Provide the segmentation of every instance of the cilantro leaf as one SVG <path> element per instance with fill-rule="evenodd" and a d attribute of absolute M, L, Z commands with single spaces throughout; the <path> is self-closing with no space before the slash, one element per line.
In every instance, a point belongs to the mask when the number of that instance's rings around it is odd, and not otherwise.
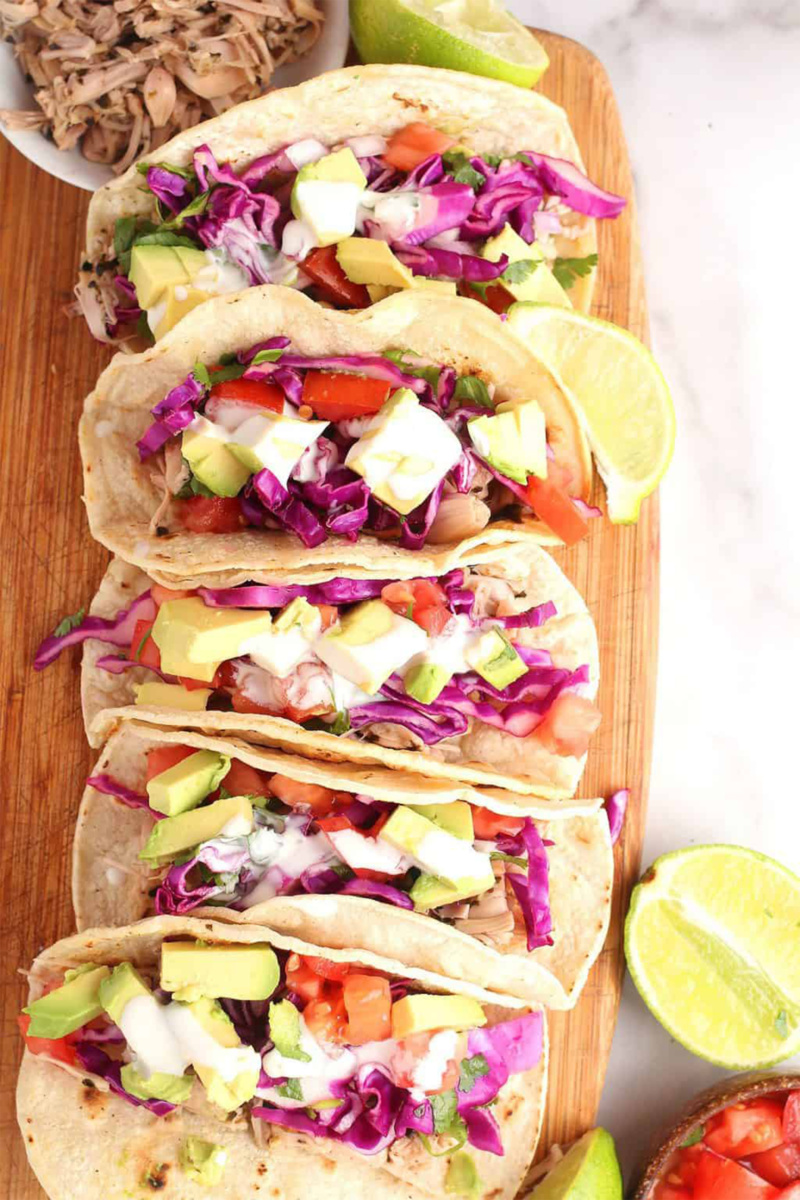
<path fill-rule="evenodd" d="M 192 374 L 197 382 L 206 387 L 210 387 L 212 382 L 210 372 L 203 362 L 197 361 L 192 368 Z"/>
<path fill-rule="evenodd" d="M 527 868 L 528 864 L 527 859 L 519 856 L 515 856 L 497 851 L 490 851 L 490 859 L 496 861 L 502 861 L 511 863 L 523 868 Z"/>
<path fill-rule="evenodd" d="M 283 353 L 282 349 L 276 348 L 274 349 L 265 349 L 258 352 L 253 359 L 250 365 L 255 366 L 267 362 L 274 362 L 278 360 Z"/>
<path fill-rule="evenodd" d="M 73 629 L 79 626 L 85 617 L 86 608 L 81 608 L 76 612 L 63 618 L 57 625 L 53 632 L 53 636 L 58 637 L 63 637 Z"/>
<path fill-rule="evenodd" d="M 501 282 L 516 284 L 526 281 L 540 265 L 539 260 L 529 259 L 525 259 L 510 263 L 500 278 Z"/>
<path fill-rule="evenodd" d="M 245 365 L 235 361 L 216 369 L 213 374 L 213 385 L 241 378 L 247 369 Z M 212 382 L 210 378 L 209 382 Z"/>
<path fill-rule="evenodd" d="M 114 249 L 116 257 L 119 258 L 131 248 L 136 231 L 136 217 L 124 217 L 116 219 L 114 233 Z"/>
<path fill-rule="evenodd" d="M 457 1107 L 458 1101 L 454 1088 L 441 1093 L 432 1095 L 428 1098 L 433 1112 L 434 1127 L 435 1133 L 447 1133 L 458 1115 Z"/>
<path fill-rule="evenodd" d="M 301 1084 L 299 1079 L 288 1079 L 285 1084 L 278 1085 L 276 1090 L 279 1095 L 285 1098 L 297 1101 L 302 1101 L 303 1097 Z"/>
<path fill-rule="evenodd" d="M 705 1125 L 700 1125 L 689 1133 L 683 1142 L 680 1144 L 681 1148 L 688 1148 L 697 1144 L 702 1140 L 705 1134 Z"/>
<path fill-rule="evenodd" d="M 188 218 L 198 215 L 204 211 L 209 201 L 211 193 L 210 191 L 201 193 L 197 196 L 183 209 L 173 217 L 162 223 L 160 230 L 171 230 L 180 228 Z"/>
<path fill-rule="evenodd" d="M 477 376 L 468 375 L 459 377 L 456 383 L 454 393 L 454 399 L 478 404 L 487 407 L 492 407 L 492 403 L 486 383 Z"/>
<path fill-rule="evenodd" d="M 476 191 L 486 182 L 486 177 L 479 171 L 471 165 L 470 158 L 464 151 L 452 150 L 443 155 L 443 161 L 446 173 L 450 175 L 456 183 L 466 184 Z"/>
<path fill-rule="evenodd" d="M 598 263 L 598 255 L 594 253 L 582 258 L 556 258 L 553 267 L 553 274 L 558 283 L 566 290 L 573 286 L 576 280 L 588 276 Z"/>
<path fill-rule="evenodd" d="M 350 720 L 348 710 L 341 710 L 337 712 L 335 720 L 331 723 L 324 726 L 328 731 L 336 735 L 341 735 L 347 733 L 350 728 Z"/>
<path fill-rule="evenodd" d="M 458 1088 L 461 1093 L 469 1093 L 473 1088 L 478 1078 L 488 1075 L 490 1069 L 486 1057 L 480 1053 L 462 1061 L 460 1068 L 460 1075 Z"/>

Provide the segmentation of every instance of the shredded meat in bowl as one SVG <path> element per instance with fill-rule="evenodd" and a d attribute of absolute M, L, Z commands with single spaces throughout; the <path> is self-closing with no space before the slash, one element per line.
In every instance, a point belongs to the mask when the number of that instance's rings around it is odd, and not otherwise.
<path fill-rule="evenodd" d="M 275 68 L 297 59 L 312 47 L 320 33 L 324 15 L 312 0 L 104 0 L 0 0 L 0 36 L 13 42 L 20 67 L 35 89 L 38 111 L 0 110 L 0 119 L 11 129 L 40 129 L 62 150 L 79 144 L 86 159 L 111 165 L 116 173 L 121 173 L 137 158 L 159 147 L 180 131 L 265 92 Z"/>

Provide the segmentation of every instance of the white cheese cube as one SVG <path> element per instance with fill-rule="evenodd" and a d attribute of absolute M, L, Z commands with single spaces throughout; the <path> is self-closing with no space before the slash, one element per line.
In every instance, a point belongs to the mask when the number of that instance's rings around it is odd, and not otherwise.
<path fill-rule="evenodd" d="M 427 634 L 412 621 L 398 615 L 380 600 L 365 601 L 351 610 L 337 626 L 329 630 L 316 640 L 314 649 L 318 657 L 334 671 L 370 695 L 377 693 L 389 677 L 401 668 L 427 645 Z"/>

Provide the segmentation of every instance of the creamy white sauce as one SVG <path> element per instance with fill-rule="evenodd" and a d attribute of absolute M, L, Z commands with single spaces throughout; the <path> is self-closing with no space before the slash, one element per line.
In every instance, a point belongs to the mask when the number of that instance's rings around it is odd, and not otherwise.
<path fill-rule="evenodd" d="M 494 876 L 489 855 L 478 852 L 470 841 L 453 836 L 444 830 L 438 829 L 426 833 L 415 848 L 413 854 L 414 861 L 426 872 L 454 880 L 472 878 L 494 882 Z"/>
<path fill-rule="evenodd" d="M 240 647 L 239 654 L 247 654 L 259 666 L 280 678 L 287 678 L 302 660 L 309 659 L 313 637 L 307 637 L 304 630 L 298 622 L 285 632 L 273 629 L 249 639 Z M 317 621 L 318 628 L 322 621 Z"/>
<path fill-rule="evenodd" d="M 399 875 L 404 873 L 412 862 L 399 850 L 381 838 L 370 838 L 354 830 L 330 831 L 327 835 L 341 859 L 352 869 L 366 869 L 380 871 L 390 875 Z"/>
<path fill-rule="evenodd" d="M 217 1072 L 226 1083 L 245 1071 L 258 1073 L 261 1064 L 257 1052 L 248 1046 L 223 1047 L 209 1034 L 195 1018 L 188 1006 L 174 1001 L 162 1006 L 151 994 L 132 997 L 124 1007 L 118 1024 L 134 1057 L 133 1064 L 145 1080 L 154 1072 L 182 1076 L 190 1065 L 206 1067 Z"/>
<path fill-rule="evenodd" d="M 471 670 L 465 658 L 465 652 L 478 636 L 473 628 L 469 617 L 464 614 L 458 614 L 453 616 L 441 634 L 429 638 L 424 652 L 418 655 L 408 664 L 408 669 L 428 662 L 442 667 L 454 675 L 464 673 Z"/>
<path fill-rule="evenodd" d="M 224 1047 L 212 1037 L 194 1017 L 188 1006 L 173 1001 L 165 1007 L 167 1023 L 188 1064 L 211 1069 L 218 1073 L 225 1083 L 230 1083 L 240 1074 L 245 1072 L 258 1074 L 261 1066 L 258 1053 L 251 1046 Z"/>
<path fill-rule="evenodd" d="M 444 1030 L 433 1035 L 426 1054 L 414 1067 L 411 1076 L 414 1086 L 409 1090 L 414 1101 L 422 1102 L 428 1094 L 437 1091 L 441 1086 L 443 1077 L 449 1061 L 454 1057 L 459 1039 L 458 1032 L 451 1030 Z"/>
<path fill-rule="evenodd" d="M 375 694 L 390 675 L 399 670 L 415 655 L 421 653 L 427 642 L 427 635 L 417 624 L 393 613 L 391 624 L 387 631 L 371 641 L 361 644 L 351 644 L 343 642 L 338 638 L 328 638 L 323 634 L 315 643 L 314 647 L 319 658 L 334 671 L 367 693 Z"/>
<path fill-rule="evenodd" d="M 273 1048 L 263 1056 L 263 1066 L 268 1075 L 275 1078 L 284 1077 L 324 1081 L 328 1084 L 332 1081 L 351 1078 L 357 1068 L 357 1060 L 351 1049 L 343 1048 L 336 1054 L 328 1052 L 316 1039 L 306 1025 L 301 1014 L 300 1019 L 299 1048 L 309 1056 L 309 1061 L 303 1061 L 283 1056 L 277 1048 Z"/>
<path fill-rule="evenodd" d="M 374 702 L 374 695 L 366 692 L 337 672 L 331 671 L 332 678 L 334 705 L 337 711 L 348 710 L 353 707 Z"/>
<path fill-rule="evenodd" d="M 110 866 L 106 868 L 105 874 L 108 884 L 112 886 L 117 886 L 124 881 L 125 875 L 118 867 Z"/>
<path fill-rule="evenodd" d="M 253 820 L 241 814 L 237 814 L 226 822 L 219 832 L 218 837 L 231 839 L 245 837 L 251 834 L 253 829 Z"/>

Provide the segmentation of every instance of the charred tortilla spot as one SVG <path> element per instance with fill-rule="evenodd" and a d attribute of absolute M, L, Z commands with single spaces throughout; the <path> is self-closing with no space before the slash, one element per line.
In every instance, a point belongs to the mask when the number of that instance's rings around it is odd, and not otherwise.
<path fill-rule="evenodd" d="M 168 1180 L 167 1177 L 170 1163 L 161 1163 L 150 1168 L 145 1175 L 143 1183 L 152 1190 L 156 1191 L 163 1190 L 167 1185 Z"/>

